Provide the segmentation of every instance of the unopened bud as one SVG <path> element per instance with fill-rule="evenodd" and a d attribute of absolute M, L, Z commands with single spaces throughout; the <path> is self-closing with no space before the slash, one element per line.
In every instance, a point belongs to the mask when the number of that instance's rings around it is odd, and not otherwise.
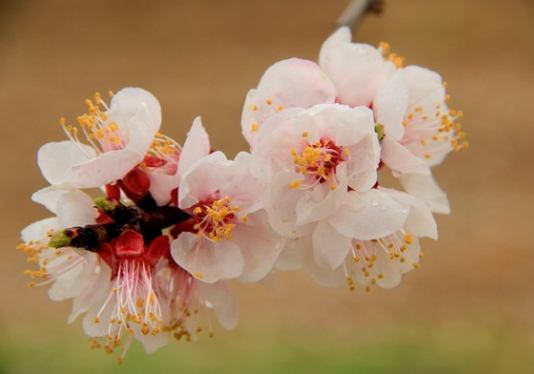
<path fill-rule="evenodd" d="M 53 248 L 57 248 L 70 246 L 71 244 L 72 239 L 68 236 L 66 234 L 64 230 L 55 233 L 51 238 L 48 245 Z"/>

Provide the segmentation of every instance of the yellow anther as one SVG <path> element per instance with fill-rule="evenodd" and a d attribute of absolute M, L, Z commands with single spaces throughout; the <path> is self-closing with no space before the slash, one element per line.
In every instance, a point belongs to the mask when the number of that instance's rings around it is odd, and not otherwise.
<path fill-rule="evenodd" d="M 410 244 L 412 244 L 413 240 L 413 238 L 411 234 L 407 233 L 404 238 L 405 243 L 409 245 Z"/>
<path fill-rule="evenodd" d="M 258 131 L 258 124 L 255 123 L 251 125 L 251 130 L 254 132 Z"/>
<path fill-rule="evenodd" d="M 310 134 L 306 131 L 304 131 L 303 133 L 302 131 L 302 136 L 305 137 L 306 137 Z M 296 151 L 293 151 L 292 150 L 292 155 L 296 156 L 294 155 L 296 155 Z M 293 152 L 295 152 L 295 154 L 293 154 Z"/>
<path fill-rule="evenodd" d="M 298 187 L 299 185 L 300 187 L 301 182 L 299 181 L 294 181 L 290 183 L 289 186 L 289 187 L 294 189 Z"/>
<path fill-rule="evenodd" d="M 257 111 L 258 110 L 258 106 L 256 105 L 255 104 L 252 108 L 253 111 Z"/>
<path fill-rule="evenodd" d="M 270 105 L 274 102 L 270 99 L 267 99 L 266 102 L 266 104 Z"/>

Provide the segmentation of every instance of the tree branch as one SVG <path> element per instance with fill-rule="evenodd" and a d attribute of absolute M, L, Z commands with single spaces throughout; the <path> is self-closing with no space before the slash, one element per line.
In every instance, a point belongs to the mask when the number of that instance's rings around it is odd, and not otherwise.
<path fill-rule="evenodd" d="M 383 9 L 385 0 L 352 0 L 336 22 L 338 27 L 347 26 L 352 28 L 356 27 L 364 16 L 368 13 L 380 14 Z"/>

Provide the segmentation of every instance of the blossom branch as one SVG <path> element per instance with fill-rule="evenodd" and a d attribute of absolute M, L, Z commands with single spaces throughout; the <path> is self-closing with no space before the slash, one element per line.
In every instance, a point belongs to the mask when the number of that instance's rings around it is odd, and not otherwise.
<path fill-rule="evenodd" d="M 351 27 L 355 27 L 366 14 L 369 13 L 379 14 L 382 12 L 384 4 L 384 0 L 352 0 L 351 2 L 336 21 L 337 27 L 341 27 L 346 26 Z"/>

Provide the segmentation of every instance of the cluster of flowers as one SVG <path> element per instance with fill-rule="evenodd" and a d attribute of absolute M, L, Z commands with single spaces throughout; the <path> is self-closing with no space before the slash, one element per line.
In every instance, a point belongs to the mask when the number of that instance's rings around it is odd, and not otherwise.
<path fill-rule="evenodd" d="M 233 329 L 237 322 L 236 298 L 226 280 L 257 282 L 277 271 L 304 268 L 321 286 L 336 287 L 347 283 L 351 291 L 357 282 L 369 289 L 373 285 L 389 288 L 398 285 L 403 274 L 419 266 L 419 237 L 437 238 L 437 229 L 432 212 L 449 213 L 447 197 L 432 178 L 431 167 L 440 163 L 449 152 L 468 146 L 457 120 L 462 114 L 448 109 L 444 84 L 438 74 L 417 66 L 402 67 L 402 58 L 388 52 L 387 44 L 378 48 L 352 42 L 349 28 L 341 28 L 323 43 L 318 63 L 296 58 L 277 62 L 266 71 L 256 88 L 248 92 L 242 115 L 242 133 L 250 145 L 250 152 L 241 152 L 231 161 L 220 151 L 213 151 L 199 117 L 195 119 L 183 146 L 159 132 L 162 114 L 158 101 L 148 92 L 138 88 L 126 88 L 113 95 L 109 107 L 97 93 L 93 100 L 87 100 L 88 113 L 78 117 L 74 127 L 61 120 L 69 141 L 45 144 L 38 152 L 39 167 L 50 186 L 35 193 L 32 198 L 56 215 L 31 225 L 22 231 L 23 244 L 19 245 L 40 268 L 26 273 L 40 284 L 52 283 L 49 293 L 52 300 L 73 299 L 71 321 L 84 313 L 83 328 L 95 346 L 110 352 L 121 346 L 124 354 L 134 338 L 140 340 L 149 354 L 167 343 L 171 337 L 192 339 L 200 332 L 199 315 L 214 316 L 224 328 Z M 378 169 L 388 166 L 407 192 L 383 187 L 378 182 Z M 87 194 L 92 189 L 102 194 L 95 198 Z"/>

